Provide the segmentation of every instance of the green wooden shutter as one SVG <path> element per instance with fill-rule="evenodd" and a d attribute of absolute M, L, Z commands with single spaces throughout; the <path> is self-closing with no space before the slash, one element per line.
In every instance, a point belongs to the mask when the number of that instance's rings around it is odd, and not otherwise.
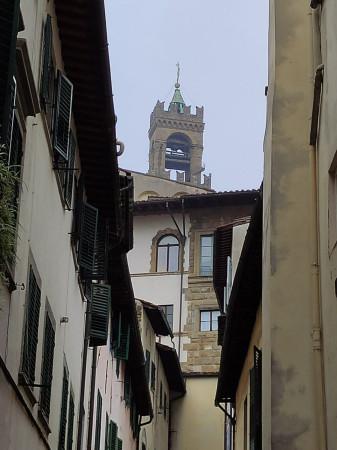
<path fill-rule="evenodd" d="M 117 440 L 117 450 L 122 450 L 122 441 L 119 437 Z"/>
<path fill-rule="evenodd" d="M 40 90 L 40 94 L 43 105 L 50 104 L 52 100 L 49 96 L 50 95 L 49 88 L 50 74 L 50 70 L 52 58 L 52 31 L 51 16 L 47 15 L 44 27 L 43 44 L 43 53 L 42 68 Z"/>
<path fill-rule="evenodd" d="M 72 203 L 73 186 L 74 174 L 75 153 L 76 147 L 76 142 L 72 132 L 70 132 L 69 143 L 69 156 L 68 160 L 67 169 L 65 172 L 64 181 L 64 197 L 65 203 L 69 210 L 71 209 Z"/>
<path fill-rule="evenodd" d="M 97 346 L 106 345 L 107 342 L 108 332 L 109 315 L 111 296 L 111 287 L 108 285 L 92 284 L 91 297 L 91 320 L 90 335 L 89 346 Z"/>
<path fill-rule="evenodd" d="M 54 128 L 54 151 L 59 155 L 67 160 L 68 160 L 68 149 L 70 125 L 72 107 L 73 85 L 62 72 L 58 72 L 58 76 L 55 117 Z"/>
<path fill-rule="evenodd" d="M 145 366 L 145 370 L 146 378 L 149 383 L 150 379 L 150 353 L 147 349 L 146 351 L 146 355 Z"/>
<path fill-rule="evenodd" d="M 112 421 L 110 421 L 109 438 L 109 450 L 116 450 L 117 440 L 118 432 L 118 428 L 116 423 Z"/>
<path fill-rule="evenodd" d="M 262 352 L 254 346 L 254 365 L 250 372 L 250 450 L 262 450 Z"/>
<path fill-rule="evenodd" d="M 45 324 L 44 340 L 43 359 L 42 363 L 41 384 L 44 386 L 41 388 L 40 399 L 40 408 L 47 420 L 49 418 L 50 408 L 51 387 L 52 383 L 53 373 L 53 361 L 55 341 L 55 332 L 50 318 L 47 312 Z"/>
<path fill-rule="evenodd" d="M 96 415 L 96 421 L 95 440 L 95 450 L 100 450 L 100 446 L 101 428 L 102 406 L 102 399 L 99 389 L 97 395 Z"/>
<path fill-rule="evenodd" d="M 73 394 L 71 391 L 70 395 L 69 404 L 68 423 L 67 445 L 67 450 L 72 450 L 73 444 L 73 436 L 74 416 L 74 401 Z"/>
<path fill-rule="evenodd" d="M 79 239 L 78 262 L 80 266 L 84 270 L 86 274 L 93 274 L 96 240 L 98 217 L 98 210 L 92 206 L 87 203 L 83 202 L 81 208 L 81 215 L 80 232 Z"/>
<path fill-rule="evenodd" d="M 106 414 L 105 434 L 105 450 L 109 450 L 109 417 L 107 413 Z"/>
<path fill-rule="evenodd" d="M 156 374 L 156 367 L 154 363 L 155 362 L 151 362 L 151 389 L 154 390 L 155 390 Z"/>
<path fill-rule="evenodd" d="M 119 345 L 115 350 L 115 357 L 122 360 L 128 360 L 129 355 L 130 333 L 130 327 L 129 323 L 128 318 L 124 313 L 120 312 L 119 329 Z"/>
<path fill-rule="evenodd" d="M 119 312 L 115 311 L 114 311 L 112 316 L 111 323 L 111 334 L 110 338 L 111 342 L 111 349 L 115 349 L 119 347 L 120 343 L 120 327 Z"/>
<path fill-rule="evenodd" d="M 4 142 L 5 136 L 6 136 L 9 124 L 11 107 L 11 86 L 15 70 L 15 61 L 16 41 L 18 29 L 20 6 L 19 8 L 20 0 L 1 0 L 0 3 L 0 142 Z"/>
<path fill-rule="evenodd" d="M 82 273 L 82 279 L 100 280 L 104 280 L 107 278 L 108 248 L 108 230 L 107 221 L 99 218 L 97 224 L 96 241 L 95 239 L 94 257 L 93 268 L 91 271 L 83 270 Z"/>
<path fill-rule="evenodd" d="M 39 317 L 41 292 L 36 280 L 34 273 L 30 266 L 29 281 L 29 285 L 26 316 L 25 325 L 24 346 L 23 351 L 22 370 L 28 383 L 34 384 L 35 378 L 36 352 L 38 340 Z"/>
<path fill-rule="evenodd" d="M 69 383 L 66 369 L 64 368 L 63 372 L 62 395 L 61 403 L 60 422 L 59 437 L 58 450 L 64 450 L 65 448 L 66 427 L 67 423 L 67 411 L 68 395 L 68 391 Z"/>
<path fill-rule="evenodd" d="M 124 399 L 126 403 L 126 405 L 129 405 L 130 401 L 131 385 L 131 380 L 128 368 L 126 367 L 125 371 L 124 380 Z"/>

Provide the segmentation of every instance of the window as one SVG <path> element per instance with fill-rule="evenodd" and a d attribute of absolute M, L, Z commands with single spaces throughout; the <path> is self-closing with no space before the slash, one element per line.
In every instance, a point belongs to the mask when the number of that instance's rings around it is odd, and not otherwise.
<path fill-rule="evenodd" d="M 159 307 L 162 311 L 166 317 L 167 320 L 170 326 L 171 330 L 173 330 L 173 305 L 160 305 Z"/>
<path fill-rule="evenodd" d="M 258 348 L 254 347 L 254 365 L 250 372 L 250 416 L 249 414 L 250 422 L 250 428 L 249 432 L 250 448 L 252 450 L 262 450 L 262 352 Z"/>
<path fill-rule="evenodd" d="M 177 272 L 179 269 L 179 242 L 176 236 L 170 235 L 166 235 L 159 240 L 157 246 L 157 272 Z"/>
<path fill-rule="evenodd" d="M 68 420 L 68 426 L 67 445 L 67 450 L 72 450 L 73 446 L 73 436 L 74 416 L 74 398 L 72 390 L 70 393 L 69 407 Z"/>
<path fill-rule="evenodd" d="M 51 390 L 53 369 L 53 362 L 55 339 L 55 333 L 51 319 L 50 314 L 49 316 L 48 311 L 46 315 L 44 336 L 43 357 L 42 365 L 41 382 L 42 386 L 40 396 L 40 410 L 43 414 L 44 418 L 48 420 L 49 419 L 50 407 Z"/>
<path fill-rule="evenodd" d="M 119 437 L 117 440 L 117 446 L 116 450 L 122 450 L 123 446 L 122 445 L 122 441 Z"/>
<path fill-rule="evenodd" d="M 60 422 L 59 437 L 58 450 L 64 450 L 65 448 L 66 429 L 67 421 L 67 409 L 68 399 L 69 383 L 67 371 L 65 367 L 64 368 L 63 374 L 62 393 L 61 403 Z"/>
<path fill-rule="evenodd" d="M 164 412 L 163 410 L 164 414 L 164 419 L 166 419 L 167 413 L 167 396 L 165 392 L 164 395 L 164 407 L 163 405 Z"/>
<path fill-rule="evenodd" d="M 156 374 L 156 367 L 153 361 L 151 363 L 151 389 L 154 390 L 155 390 Z"/>
<path fill-rule="evenodd" d="M 32 267 L 30 267 L 29 278 L 28 297 L 26 307 L 26 315 L 24 333 L 23 351 L 22 360 L 22 373 L 24 377 L 24 382 L 30 384 L 34 384 L 35 380 L 35 376 L 36 354 L 38 339 L 39 318 L 41 299 L 41 292 L 36 280 Z"/>
<path fill-rule="evenodd" d="M 101 428 L 102 406 L 102 399 L 99 389 L 97 395 L 96 415 L 96 421 L 95 440 L 95 444 L 94 449 L 96 450 L 100 450 L 100 446 Z"/>
<path fill-rule="evenodd" d="M 146 351 L 146 355 L 145 368 L 146 378 L 149 383 L 150 380 L 150 353 L 147 349 Z"/>
<path fill-rule="evenodd" d="M 200 268 L 199 270 L 200 276 L 212 276 L 213 270 L 213 235 L 201 235 L 200 238 Z"/>
<path fill-rule="evenodd" d="M 200 331 L 217 331 L 218 329 L 218 316 L 220 315 L 220 311 L 218 310 L 203 310 L 201 311 L 200 312 Z"/>

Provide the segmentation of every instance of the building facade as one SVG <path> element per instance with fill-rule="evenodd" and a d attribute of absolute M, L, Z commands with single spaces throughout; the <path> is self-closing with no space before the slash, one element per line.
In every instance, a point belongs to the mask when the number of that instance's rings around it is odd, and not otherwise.
<path fill-rule="evenodd" d="M 1 44 L 0 95 L 1 191 L 1 195 L 0 292 L 0 447 L 9 450 L 20 448 L 43 449 L 122 449 L 136 449 L 141 417 L 152 417 L 152 406 L 145 370 L 145 363 L 126 255 L 132 246 L 132 221 L 129 213 L 132 202 L 132 181 L 129 176 L 118 172 L 114 115 L 103 1 L 27 1 L 2 1 L 0 23 Z M 129 378 L 134 388 L 126 406 L 121 391 Z M 117 365 L 121 370 L 115 375 Z"/>

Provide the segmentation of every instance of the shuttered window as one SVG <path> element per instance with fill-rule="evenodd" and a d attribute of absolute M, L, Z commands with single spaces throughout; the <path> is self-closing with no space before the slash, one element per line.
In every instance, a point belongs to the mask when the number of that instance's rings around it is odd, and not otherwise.
<path fill-rule="evenodd" d="M 91 299 L 91 318 L 90 335 L 89 346 L 97 346 L 106 345 L 107 341 L 108 333 L 109 313 L 110 309 L 111 293 L 111 287 L 108 285 L 92 284 Z"/>
<path fill-rule="evenodd" d="M 149 383 L 150 379 L 150 353 L 147 349 L 146 351 L 146 355 L 145 366 L 145 370 L 146 378 Z"/>
<path fill-rule="evenodd" d="M 88 273 L 92 273 L 94 269 L 94 264 L 95 250 L 97 229 L 98 217 L 98 210 L 94 207 L 83 201 L 81 208 L 81 213 L 79 237 L 78 262 L 81 268 L 85 270 Z"/>
<path fill-rule="evenodd" d="M 109 450 L 109 417 L 107 413 L 106 414 L 105 432 L 105 450 Z"/>
<path fill-rule="evenodd" d="M 126 405 L 128 405 L 130 404 L 131 396 L 131 379 L 128 368 L 126 367 L 125 371 L 124 380 L 124 398 Z"/>
<path fill-rule="evenodd" d="M 11 110 L 12 110 L 11 104 L 12 100 L 11 86 L 15 70 L 15 60 L 16 42 L 19 20 L 19 0 L 1 0 L 0 7 L 0 90 L 0 142 L 4 142 L 9 126 Z"/>
<path fill-rule="evenodd" d="M 63 182 L 63 191 L 65 204 L 68 210 L 71 210 L 72 204 L 73 187 L 74 173 L 75 154 L 76 148 L 76 142 L 74 136 L 72 132 L 70 132 L 69 143 L 69 157 L 66 166 L 66 170 L 64 171 Z"/>
<path fill-rule="evenodd" d="M 43 36 L 43 46 L 42 67 L 41 78 L 40 91 L 40 95 L 42 103 L 44 107 L 52 102 L 51 94 L 50 89 L 50 81 L 52 58 L 52 31 L 51 16 L 47 15 L 44 27 Z"/>
<path fill-rule="evenodd" d="M 44 416 L 47 420 L 49 419 L 50 409 L 51 388 L 52 384 L 53 372 L 53 363 L 55 340 L 55 333 L 51 319 L 48 313 L 46 315 L 44 337 L 43 357 L 42 364 L 41 382 L 42 386 L 40 393 L 40 409 Z"/>
<path fill-rule="evenodd" d="M 95 450 L 100 450 L 100 446 L 101 428 L 102 408 L 102 399 L 99 389 L 97 395 L 96 415 L 96 421 L 95 440 Z"/>
<path fill-rule="evenodd" d="M 75 414 L 74 407 L 74 401 L 73 394 L 74 393 L 70 392 L 69 407 L 68 420 L 68 424 L 67 443 L 67 450 L 72 450 L 73 446 L 73 438 L 74 420 L 74 412 Z"/>
<path fill-rule="evenodd" d="M 254 365 L 250 372 L 250 441 L 250 450 L 262 450 L 262 352 L 254 346 Z"/>
<path fill-rule="evenodd" d="M 62 394 L 61 403 L 60 420 L 59 437 L 58 450 L 65 450 L 66 427 L 67 425 L 67 412 L 68 396 L 69 384 L 67 372 L 65 368 L 64 367 L 63 373 Z"/>
<path fill-rule="evenodd" d="M 122 226 L 122 245 L 123 250 L 127 252 L 133 248 L 133 218 L 134 196 L 134 191 L 133 178 L 128 175 L 120 175 L 120 199 Z"/>
<path fill-rule="evenodd" d="M 109 430 L 109 450 L 116 450 L 117 442 L 118 428 L 116 423 L 112 421 L 110 421 Z"/>
<path fill-rule="evenodd" d="M 22 371 L 28 384 L 34 384 L 35 378 L 36 352 L 38 340 L 39 317 L 41 297 L 41 292 L 36 280 L 32 267 L 30 267 L 29 278 L 28 296 L 26 306 L 26 314 L 24 334 L 23 352 L 22 359 Z"/>
<path fill-rule="evenodd" d="M 163 407 L 164 411 L 164 419 L 166 419 L 167 413 L 167 395 L 168 394 L 164 393 L 164 403 Z"/>
<path fill-rule="evenodd" d="M 156 367 L 154 363 L 155 362 L 151 362 L 151 389 L 154 390 L 155 390 L 156 374 Z"/>
<path fill-rule="evenodd" d="M 56 103 L 54 126 L 54 149 L 56 156 L 59 155 L 68 161 L 68 149 L 70 125 L 72 105 L 73 85 L 62 72 L 58 72 Z"/>
<path fill-rule="evenodd" d="M 117 450 L 122 450 L 123 446 L 122 444 L 123 444 L 121 439 L 119 438 L 118 437 L 117 444 Z"/>
<path fill-rule="evenodd" d="M 82 279 L 99 280 L 105 280 L 107 277 L 107 267 L 108 257 L 107 253 L 108 245 L 108 232 L 107 221 L 100 218 L 98 218 L 96 236 L 94 248 L 93 262 L 93 266 L 92 270 L 83 269 L 81 275 Z"/>
<path fill-rule="evenodd" d="M 119 342 L 118 346 L 115 350 L 115 358 L 123 360 L 128 360 L 129 356 L 130 333 L 130 326 L 128 318 L 126 314 L 120 312 L 119 317 L 118 344 Z"/>

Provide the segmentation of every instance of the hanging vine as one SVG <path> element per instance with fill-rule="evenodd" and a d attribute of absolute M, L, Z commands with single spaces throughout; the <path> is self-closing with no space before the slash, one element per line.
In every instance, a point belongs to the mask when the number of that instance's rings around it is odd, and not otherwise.
<path fill-rule="evenodd" d="M 15 253 L 16 214 L 17 207 L 16 206 L 15 197 L 17 178 L 15 171 L 11 170 L 6 161 L 6 154 L 3 147 L 0 147 L 0 278 L 7 282 L 6 271 L 6 267 L 14 261 Z"/>

